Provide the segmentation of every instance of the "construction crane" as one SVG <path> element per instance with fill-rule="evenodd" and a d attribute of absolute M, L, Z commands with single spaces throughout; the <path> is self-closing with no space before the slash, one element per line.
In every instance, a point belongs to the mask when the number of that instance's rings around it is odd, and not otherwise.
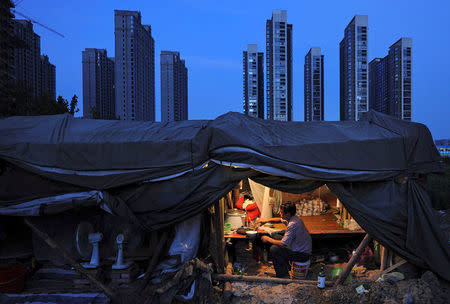
<path fill-rule="evenodd" d="M 64 38 L 65 37 L 64 35 L 41 23 L 33 19 L 14 9 L 12 9 L 12 12 L 17 15 L 19 15 L 23 17 L 28 20 L 28 21 L 38 25 L 60 36 Z"/>

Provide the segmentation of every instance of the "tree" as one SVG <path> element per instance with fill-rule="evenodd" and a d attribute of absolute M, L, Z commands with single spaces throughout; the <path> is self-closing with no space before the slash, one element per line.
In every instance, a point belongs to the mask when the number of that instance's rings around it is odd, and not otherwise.
<path fill-rule="evenodd" d="M 73 115 L 79 111 L 77 107 L 78 99 L 77 95 L 74 95 L 70 103 L 60 95 L 56 101 L 50 94 L 46 93 L 38 98 L 34 99 L 32 95 L 32 88 L 26 87 L 23 83 L 19 83 L 11 85 L 10 84 L 9 93 L 3 96 L 3 100 L 0 103 L 0 117 L 16 116 L 51 115 L 67 113 Z"/>
<path fill-rule="evenodd" d="M 70 103 L 69 114 L 73 115 L 79 111 L 79 109 L 77 107 L 78 102 L 78 98 L 76 94 L 74 94 Z"/>
<path fill-rule="evenodd" d="M 29 115 L 47 115 L 62 114 L 67 112 L 67 103 L 60 95 L 56 101 L 50 94 L 46 93 L 44 95 L 37 99 L 35 103 L 33 103 L 33 109 Z"/>

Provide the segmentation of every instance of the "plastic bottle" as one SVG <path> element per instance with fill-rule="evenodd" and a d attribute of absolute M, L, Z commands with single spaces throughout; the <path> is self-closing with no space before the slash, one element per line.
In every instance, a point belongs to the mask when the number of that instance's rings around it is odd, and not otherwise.
<path fill-rule="evenodd" d="M 318 288 L 323 289 L 325 288 L 325 276 L 324 267 L 322 266 L 318 276 Z"/>

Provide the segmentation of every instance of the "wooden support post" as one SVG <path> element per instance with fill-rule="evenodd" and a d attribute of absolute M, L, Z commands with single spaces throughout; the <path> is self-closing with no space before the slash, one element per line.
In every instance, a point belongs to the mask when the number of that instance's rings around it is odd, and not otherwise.
<path fill-rule="evenodd" d="M 70 263 L 72 267 L 79 272 L 84 275 L 93 283 L 103 290 L 108 297 L 114 302 L 119 302 L 117 295 L 108 287 L 98 280 L 90 273 L 83 268 L 80 264 L 76 262 L 75 258 L 70 255 L 70 253 L 65 250 L 57 241 L 52 238 L 45 232 L 41 230 L 33 223 L 27 218 L 24 219 L 25 224 L 29 226 L 32 230 L 34 232 L 42 239 L 52 248 L 60 252 L 64 259 Z"/>
<path fill-rule="evenodd" d="M 239 199 L 240 195 L 240 191 L 239 188 L 236 188 L 232 190 L 233 192 L 233 208 L 234 206 Z"/>
<path fill-rule="evenodd" d="M 385 246 L 380 246 L 381 248 L 381 257 L 380 266 L 380 270 L 383 271 L 388 267 L 388 262 L 389 252 L 388 248 L 384 247 Z"/>
<path fill-rule="evenodd" d="M 227 195 L 227 208 L 225 209 L 233 209 L 235 204 L 233 201 L 232 196 L 232 191 L 230 191 Z"/>
<path fill-rule="evenodd" d="M 388 258 L 386 267 L 390 267 L 393 266 L 394 262 L 394 254 L 393 250 L 389 249 L 388 254 Z"/>
<path fill-rule="evenodd" d="M 157 263 L 162 252 L 168 237 L 168 233 L 167 231 L 163 231 L 156 248 L 153 252 L 152 257 L 148 265 L 147 269 L 145 273 L 144 279 L 140 289 L 142 291 L 148 283 L 150 280 L 150 275 Z"/>
<path fill-rule="evenodd" d="M 223 294 L 224 298 L 229 302 L 232 296 L 232 287 L 230 281 L 225 281 L 224 285 Z M 225 272 L 226 275 L 232 275 L 232 267 L 231 263 L 227 265 Z"/>
<path fill-rule="evenodd" d="M 223 198 L 216 201 L 210 208 L 211 229 L 209 251 L 212 257 L 218 273 L 224 273 L 225 267 L 225 251 L 224 228 L 224 198 Z"/>
<path fill-rule="evenodd" d="M 224 252 L 225 248 L 224 235 L 224 198 L 221 198 L 217 203 L 217 208 L 215 209 L 216 213 L 217 224 L 216 229 L 216 236 L 218 253 L 217 258 L 218 266 L 217 264 L 218 269 L 218 273 L 224 273 L 225 269 L 225 265 Z"/>
<path fill-rule="evenodd" d="M 350 261 L 347 264 L 344 270 L 338 278 L 335 283 L 335 287 L 336 286 L 343 283 L 346 279 L 355 264 L 359 259 L 366 246 L 368 245 L 371 239 L 370 235 L 366 233 L 366 235 L 358 247 L 355 254 L 351 257 Z"/>

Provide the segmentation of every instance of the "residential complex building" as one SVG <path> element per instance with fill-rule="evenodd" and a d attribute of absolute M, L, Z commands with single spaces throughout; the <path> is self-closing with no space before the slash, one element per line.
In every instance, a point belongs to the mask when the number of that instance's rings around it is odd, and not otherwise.
<path fill-rule="evenodd" d="M 160 56 L 161 74 L 161 121 L 164 122 L 188 120 L 188 80 L 187 69 L 185 65 L 185 61 L 180 58 L 179 52 L 169 51 L 162 51 Z"/>
<path fill-rule="evenodd" d="M 16 48 L 14 54 L 14 61 L 15 79 L 17 83 L 31 90 L 32 98 L 35 99 L 42 95 L 41 86 L 39 82 L 40 52 L 40 36 L 35 33 L 33 29 L 33 24 L 27 20 L 14 20 L 13 24 L 16 37 L 24 41 L 25 47 L 21 48 Z"/>
<path fill-rule="evenodd" d="M 47 55 L 41 55 L 40 58 L 39 77 L 39 82 L 41 87 L 40 90 L 43 95 L 47 94 L 56 100 L 56 82 L 55 84 L 56 76 L 56 69 L 54 65 L 50 63 Z"/>
<path fill-rule="evenodd" d="M 257 51 L 257 44 L 248 44 L 247 51 L 243 51 L 243 83 L 244 99 L 243 106 L 244 114 L 254 117 L 264 119 L 264 70 L 263 63 L 264 65 L 263 53 Z"/>
<path fill-rule="evenodd" d="M 82 67 L 83 89 L 83 118 L 91 118 L 112 119 L 116 117 L 115 112 L 114 61 L 113 59 L 107 57 L 107 52 L 105 49 L 87 48 L 82 52 Z"/>
<path fill-rule="evenodd" d="M 152 38 L 150 25 L 141 25 L 141 12 L 133 11 L 115 10 L 115 100 L 115 113 L 121 120 L 136 120 L 155 121 L 155 75 L 154 52 L 154 39 Z"/>
<path fill-rule="evenodd" d="M 321 47 L 312 47 L 305 57 L 304 72 L 304 121 L 324 121 L 324 55 L 321 54 Z"/>
<path fill-rule="evenodd" d="M 369 80 L 370 92 L 370 108 L 386 114 L 394 116 L 400 119 L 411 120 L 412 116 L 412 38 L 400 38 L 397 42 L 390 46 L 388 55 L 383 58 L 376 58 L 369 63 L 370 75 Z"/>
<path fill-rule="evenodd" d="M 9 90 L 11 83 L 14 83 L 15 79 L 14 60 L 14 48 L 15 40 L 13 21 L 14 16 L 11 12 L 11 9 L 14 8 L 14 3 L 9 0 L 0 1 L 0 103 L 5 98 Z"/>
<path fill-rule="evenodd" d="M 340 120 L 359 120 L 361 114 L 369 110 L 368 81 L 368 15 L 356 15 L 351 21 L 345 29 L 343 38 L 340 43 Z"/>
<path fill-rule="evenodd" d="M 388 91 L 388 81 L 387 83 L 388 71 L 387 58 L 374 58 L 369 64 L 369 98 L 370 108 L 379 112 L 385 113 L 389 113 L 388 100 L 389 96 Z"/>
<path fill-rule="evenodd" d="M 292 63 L 292 24 L 287 24 L 287 14 L 286 10 L 274 10 L 272 13 L 272 19 L 266 21 L 266 89 L 267 119 L 286 121 L 291 121 L 293 117 L 293 108 Z"/>
<path fill-rule="evenodd" d="M 56 69 L 54 65 L 49 62 L 48 56 L 40 54 L 40 36 L 35 33 L 34 34 L 33 25 L 29 20 L 13 20 L 13 24 L 15 37 L 23 42 L 20 46 L 14 49 L 14 78 L 16 83 L 31 90 L 31 98 L 36 99 L 48 93 L 51 97 L 56 98 Z"/>
<path fill-rule="evenodd" d="M 388 59 L 389 60 L 388 67 L 389 76 L 388 80 L 390 96 L 390 112 L 389 114 L 401 119 L 410 121 L 412 117 L 412 38 L 401 38 L 389 48 Z"/>

